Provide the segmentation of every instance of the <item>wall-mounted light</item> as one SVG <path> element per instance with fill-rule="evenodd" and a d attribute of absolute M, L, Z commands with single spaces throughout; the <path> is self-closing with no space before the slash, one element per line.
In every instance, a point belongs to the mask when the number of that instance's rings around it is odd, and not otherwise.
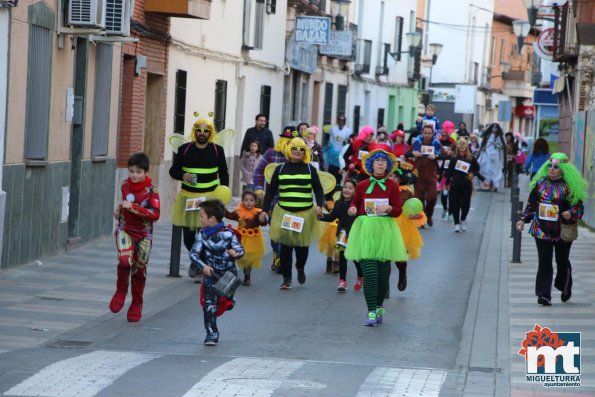
<path fill-rule="evenodd" d="M 389 53 L 397 62 L 399 59 L 399 55 L 407 53 L 414 54 L 419 45 L 421 41 L 422 36 L 420 32 L 410 32 L 405 34 L 408 47 L 408 51 L 395 52 Z"/>
<path fill-rule="evenodd" d="M 430 50 L 430 52 L 432 56 L 432 64 L 433 66 L 436 62 L 443 48 L 443 44 L 437 43 L 431 43 L 429 44 Z"/>
<path fill-rule="evenodd" d="M 349 11 L 350 3 L 351 5 L 351 0 L 331 0 L 331 14 L 335 19 L 335 29 L 340 31 L 344 30 L 344 25 L 345 18 Z"/>
<path fill-rule="evenodd" d="M 512 24 L 514 34 L 517 36 L 518 44 L 518 51 L 520 55 L 524 42 L 524 38 L 528 36 L 531 26 L 528 21 L 520 20 L 514 20 Z"/>

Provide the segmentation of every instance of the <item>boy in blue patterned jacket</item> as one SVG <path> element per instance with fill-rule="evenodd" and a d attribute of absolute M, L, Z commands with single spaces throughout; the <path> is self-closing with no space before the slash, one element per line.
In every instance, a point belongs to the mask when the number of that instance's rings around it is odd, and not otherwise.
<path fill-rule="evenodd" d="M 221 222 L 225 214 L 225 207 L 220 200 L 207 200 L 202 203 L 199 211 L 202 228 L 196 234 L 195 241 L 189 254 L 191 260 L 203 273 L 204 302 L 203 306 L 204 322 L 206 333 L 204 344 L 208 346 L 214 346 L 218 343 L 219 335 L 216 319 L 221 297 L 217 295 L 213 287 L 219 277 L 227 271 L 237 274 L 235 260 L 244 255 L 244 250 L 236 233 Z"/>

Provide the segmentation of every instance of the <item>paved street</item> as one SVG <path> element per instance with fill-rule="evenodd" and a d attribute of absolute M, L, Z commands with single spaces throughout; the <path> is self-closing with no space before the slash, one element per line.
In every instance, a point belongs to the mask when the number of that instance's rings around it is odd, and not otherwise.
<path fill-rule="evenodd" d="M 353 292 L 354 268 L 348 268 L 348 293 L 336 293 L 337 276 L 324 274 L 324 259 L 312 246 L 306 271 L 307 283 L 290 291 L 279 291 L 280 276 L 268 270 L 270 255 L 265 258 L 263 269 L 253 272 L 253 285 L 239 288 L 236 308 L 219 319 L 221 337 L 218 347 L 205 347 L 202 314 L 198 301 L 198 285 L 185 276 L 188 261 L 182 253 L 182 278 L 168 278 L 171 224 L 157 223 L 142 320 L 137 324 L 127 323 L 125 310 L 114 316 L 107 307 L 115 282 L 113 241 L 110 237 L 58 256 L 43 259 L 41 264 L 29 264 L 0 273 L 0 395 L 11 396 L 360 396 L 472 396 L 595 395 L 594 303 L 595 299 L 594 234 L 582 228 L 571 252 L 575 281 L 571 302 L 562 304 L 554 292 L 554 307 L 538 307 L 533 292 L 537 255 L 532 238 L 523 233 L 522 264 L 510 264 L 511 252 L 509 191 L 496 193 L 475 193 L 467 233 L 453 234 L 451 225 L 436 219 L 434 229 L 421 231 L 426 243 L 421 259 L 409 263 L 407 291 L 397 291 L 395 267 L 391 281 L 391 297 L 386 303 L 387 316 L 383 325 L 371 329 L 362 325 L 366 311 L 362 293 Z M 555 331 L 581 331 L 582 387 L 573 389 L 548 389 L 525 381 L 525 360 L 517 353 L 525 336 L 538 323 Z"/>

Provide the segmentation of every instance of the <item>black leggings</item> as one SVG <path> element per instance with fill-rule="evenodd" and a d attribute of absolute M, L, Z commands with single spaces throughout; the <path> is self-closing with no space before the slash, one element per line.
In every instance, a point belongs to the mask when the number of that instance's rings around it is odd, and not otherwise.
<path fill-rule="evenodd" d="M 536 280 L 535 291 L 536 295 L 544 297 L 551 301 L 551 293 L 553 274 L 553 266 L 552 261 L 555 249 L 555 257 L 557 268 L 556 277 L 554 283 L 555 288 L 566 294 L 571 291 L 572 285 L 571 265 L 569 259 L 569 254 L 572 242 L 566 242 L 561 240 L 556 242 L 535 238 L 538 255 L 538 268 Z"/>
<path fill-rule="evenodd" d="M 450 190 L 449 194 L 450 200 L 450 207 L 455 225 L 459 225 L 460 221 L 465 221 L 467 217 L 470 207 L 470 203 L 472 191 L 472 184 L 469 182 L 462 185 L 453 185 Z"/>
<path fill-rule="evenodd" d="M 443 210 L 446 211 L 448 211 L 449 210 L 448 201 L 448 192 L 444 190 L 443 189 L 440 193 L 440 198 Z M 449 212 L 450 213 L 452 211 L 449 211 Z"/>
<path fill-rule="evenodd" d="M 339 276 L 340 280 L 346 280 L 347 268 L 347 260 L 344 255 L 344 250 L 341 250 L 339 254 Z M 358 261 L 354 261 L 355 267 L 356 267 L 357 277 L 363 277 L 363 275 L 361 267 Z"/>
<path fill-rule="evenodd" d="M 192 229 L 192 230 L 188 227 L 182 227 L 183 231 L 183 238 L 184 244 L 187 250 L 190 251 L 195 241 L 197 229 Z"/>
<path fill-rule="evenodd" d="M 281 247 L 280 252 L 280 264 L 281 270 L 284 280 L 291 280 L 292 276 L 292 267 L 293 251 L 295 248 L 296 256 L 296 269 L 299 271 L 303 271 L 307 260 L 309 251 L 309 247 L 296 247 L 280 244 Z"/>

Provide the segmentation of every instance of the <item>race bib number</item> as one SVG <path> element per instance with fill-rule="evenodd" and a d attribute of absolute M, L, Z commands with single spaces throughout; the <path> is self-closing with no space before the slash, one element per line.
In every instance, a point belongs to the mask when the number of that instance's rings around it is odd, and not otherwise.
<path fill-rule="evenodd" d="M 428 126 L 430 126 L 434 131 L 436 128 L 436 124 L 434 120 L 423 120 L 423 127 Z"/>
<path fill-rule="evenodd" d="M 358 160 L 361 160 L 363 157 L 369 153 L 368 151 L 360 150 L 358 152 Z"/>
<path fill-rule="evenodd" d="M 447 168 L 449 168 L 450 163 L 450 159 L 448 159 L 444 161 L 444 166 L 445 170 Z"/>
<path fill-rule="evenodd" d="M 198 211 L 200 208 L 200 204 L 206 200 L 206 197 L 199 197 L 197 198 L 190 198 L 186 200 L 185 211 Z"/>
<path fill-rule="evenodd" d="M 376 208 L 382 206 L 386 206 L 390 203 L 389 202 L 388 198 L 384 198 L 380 199 L 365 199 L 364 202 L 365 211 L 368 216 L 385 216 L 383 215 L 385 214 L 381 215 L 376 214 Z"/>
<path fill-rule="evenodd" d="M 286 213 L 283 217 L 281 224 L 281 228 L 299 233 L 301 233 L 304 225 L 304 218 L 290 215 Z"/>
<path fill-rule="evenodd" d="M 434 148 L 433 146 L 422 145 L 421 148 L 421 154 L 424 155 L 432 155 L 435 153 Z"/>
<path fill-rule="evenodd" d="M 549 221 L 557 221 L 558 219 L 558 214 L 559 210 L 557 205 L 548 204 L 544 203 L 540 203 L 539 206 L 539 211 L 538 213 L 539 219 Z"/>
<path fill-rule="evenodd" d="M 339 235 L 338 235 L 336 244 L 341 246 L 346 247 L 347 243 L 347 234 L 345 229 L 341 229 L 339 232 Z"/>
<path fill-rule="evenodd" d="M 469 172 L 470 167 L 470 163 L 459 160 L 458 159 L 455 165 L 455 170 L 457 170 L 466 174 Z"/>

